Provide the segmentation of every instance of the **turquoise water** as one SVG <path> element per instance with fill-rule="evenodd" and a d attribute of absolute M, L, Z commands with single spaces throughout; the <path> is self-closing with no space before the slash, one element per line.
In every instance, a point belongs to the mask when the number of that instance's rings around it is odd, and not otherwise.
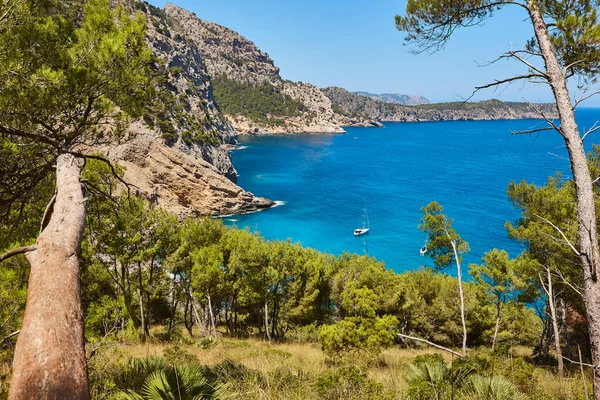
<path fill-rule="evenodd" d="M 287 239 L 337 255 L 345 251 L 368 254 L 384 261 L 387 266 L 399 272 L 431 264 L 430 258 L 418 255 L 426 236 L 417 229 L 421 215 L 420 207 L 433 200 L 440 202 L 460 235 L 469 242 L 472 251 L 464 258 L 466 263 L 479 262 L 484 252 L 496 247 L 506 249 L 512 256 L 520 252 L 519 246 L 508 239 L 504 223 L 518 219 L 519 213 L 506 198 L 506 187 L 510 181 L 525 180 L 544 185 L 548 176 L 562 170 L 569 177 L 565 146 L 557 133 L 549 132 L 526 136 L 511 135 L 511 131 L 535 128 L 543 125 L 542 121 L 526 120 L 522 121 L 469 121 L 422 123 L 387 123 L 384 128 L 348 128 L 345 135 L 307 135 L 240 137 L 240 145 L 248 147 L 232 152 L 233 163 L 239 173 L 239 185 L 257 195 L 283 202 L 281 206 L 253 214 L 225 218 L 225 223 L 259 232 L 268 239 Z M 580 109 L 577 116 L 580 127 L 591 127 L 596 120 L 600 120 L 600 109 Z M 353 237 L 353 229 L 363 225 L 363 205 L 366 201 L 371 230 L 367 236 Z M 596 137 L 586 139 L 591 143 Z"/>

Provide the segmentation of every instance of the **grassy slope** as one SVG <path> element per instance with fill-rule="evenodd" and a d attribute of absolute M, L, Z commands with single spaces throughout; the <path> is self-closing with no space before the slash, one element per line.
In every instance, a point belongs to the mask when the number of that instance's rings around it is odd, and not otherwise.
<path fill-rule="evenodd" d="M 91 364 L 92 372 L 92 381 L 95 374 L 104 375 L 131 358 L 164 357 L 169 360 L 169 353 L 197 359 L 201 365 L 216 366 L 227 360 L 242 364 L 249 372 L 243 377 L 232 381 L 237 396 L 248 400 L 257 399 L 313 399 L 320 398 L 317 394 L 317 378 L 335 369 L 335 365 L 327 361 L 317 343 L 270 343 L 254 339 L 237 339 L 221 338 L 207 348 L 200 347 L 200 340 L 186 338 L 175 347 L 171 344 L 150 343 L 144 344 L 121 344 L 107 347 L 98 352 Z M 395 398 L 402 399 L 406 389 L 405 377 L 414 358 L 420 355 L 437 352 L 429 348 L 419 349 L 402 349 L 396 346 L 383 352 L 377 360 L 367 366 L 367 374 L 369 378 L 384 385 L 385 389 Z M 574 369 L 572 376 L 561 381 L 547 368 L 538 367 L 533 370 L 533 377 L 524 379 L 527 385 L 531 385 L 531 399 L 583 399 L 583 386 L 577 369 Z M 526 348 L 515 348 L 512 357 L 529 357 L 531 350 Z M 451 359 L 447 353 L 441 353 L 448 363 Z"/>

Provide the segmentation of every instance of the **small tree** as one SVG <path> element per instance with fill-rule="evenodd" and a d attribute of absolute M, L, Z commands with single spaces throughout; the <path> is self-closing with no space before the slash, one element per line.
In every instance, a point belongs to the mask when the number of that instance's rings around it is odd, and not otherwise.
<path fill-rule="evenodd" d="M 483 264 L 470 264 L 469 267 L 471 276 L 481 285 L 485 287 L 487 292 L 493 297 L 496 310 L 496 320 L 492 342 L 492 351 L 494 351 L 499 330 L 503 310 L 507 302 L 511 300 L 509 296 L 515 291 L 514 283 L 515 279 L 513 268 L 513 262 L 510 260 L 507 252 L 503 250 L 494 249 L 486 253 L 482 259 Z"/>
<path fill-rule="evenodd" d="M 466 355 L 467 332 L 465 310 L 461 265 L 462 255 L 469 251 L 468 243 L 462 239 L 452 227 L 452 219 L 447 218 L 442 212 L 444 207 L 434 201 L 422 208 L 424 215 L 421 220 L 419 227 L 427 236 L 427 253 L 433 260 L 437 270 L 442 270 L 448 268 L 453 262 L 456 263 L 460 302 L 461 319 L 463 332 L 462 351 L 463 356 Z"/>

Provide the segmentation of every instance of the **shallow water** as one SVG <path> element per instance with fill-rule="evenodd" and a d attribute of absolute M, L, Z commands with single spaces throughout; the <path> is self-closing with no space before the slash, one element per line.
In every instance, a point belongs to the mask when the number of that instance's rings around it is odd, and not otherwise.
<path fill-rule="evenodd" d="M 506 187 L 510 181 L 524 180 L 544 185 L 548 176 L 562 170 L 569 177 L 567 154 L 561 138 L 553 132 L 524 136 L 510 135 L 514 131 L 543 126 L 543 121 L 525 120 L 521 121 L 469 121 L 422 123 L 387 123 L 384 128 L 348 128 L 345 135 L 307 135 L 240 137 L 240 144 L 244 149 L 232 152 L 233 163 L 239 173 L 239 185 L 257 195 L 283 202 L 281 206 L 253 214 L 224 218 L 225 223 L 258 231 L 268 239 L 292 239 L 310 247 L 336 254 L 346 251 L 368 254 L 386 262 L 387 266 L 399 272 L 431 264 L 430 258 L 419 256 L 419 249 L 424 245 L 425 235 L 417 229 L 422 214 L 419 208 L 433 200 L 440 202 L 460 235 L 470 243 L 471 251 L 465 258 L 465 263 L 479 262 L 485 252 L 495 247 L 506 249 L 512 256 L 520 252 L 519 246 L 508 239 L 504 223 L 519 218 L 519 213 L 506 198 Z M 576 113 L 581 129 L 592 126 L 600 117 L 600 109 L 581 109 Z M 366 202 L 371 229 L 368 235 L 353 237 L 353 230 L 363 224 L 363 206 Z M 590 145 L 597 138 L 592 135 L 588 140 Z"/>

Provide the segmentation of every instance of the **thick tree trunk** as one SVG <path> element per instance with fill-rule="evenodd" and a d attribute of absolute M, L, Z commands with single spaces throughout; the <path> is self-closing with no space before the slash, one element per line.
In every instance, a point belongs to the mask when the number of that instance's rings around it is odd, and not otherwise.
<path fill-rule="evenodd" d="M 26 308 L 20 334 L 16 346 L 9 395 L 9 399 L 89 399 L 87 368 L 84 341 L 84 326 L 81 306 L 79 278 L 80 274 L 78 258 L 85 220 L 85 202 L 80 181 L 81 162 L 70 155 L 60 155 L 57 160 L 56 201 L 50 221 L 36 241 L 37 249 L 26 256 L 31 264 Z"/>
<path fill-rule="evenodd" d="M 568 150 L 573 178 L 576 187 L 577 203 L 578 237 L 578 244 L 584 280 L 584 298 L 588 323 L 592 356 L 594 389 L 594 399 L 600 400 L 600 282 L 597 275 L 600 267 L 600 255 L 598 247 L 598 242 L 595 205 L 592 181 L 582 140 L 575 120 L 574 111 L 569 95 L 565 72 L 561 68 L 549 37 L 548 30 L 535 0 L 527 0 L 527 6 L 539 46 L 545 63 L 548 80 L 555 98 L 560 120 L 560 130 Z"/>
<path fill-rule="evenodd" d="M 462 355 L 466 357 L 467 333 L 466 320 L 465 315 L 464 294 L 462 285 L 461 270 L 458 254 L 456 246 L 456 243 L 453 239 L 451 242 L 453 249 L 455 257 L 455 261 L 457 266 L 457 275 L 459 288 L 460 304 L 461 319 L 463 331 L 462 351 Z"/>

